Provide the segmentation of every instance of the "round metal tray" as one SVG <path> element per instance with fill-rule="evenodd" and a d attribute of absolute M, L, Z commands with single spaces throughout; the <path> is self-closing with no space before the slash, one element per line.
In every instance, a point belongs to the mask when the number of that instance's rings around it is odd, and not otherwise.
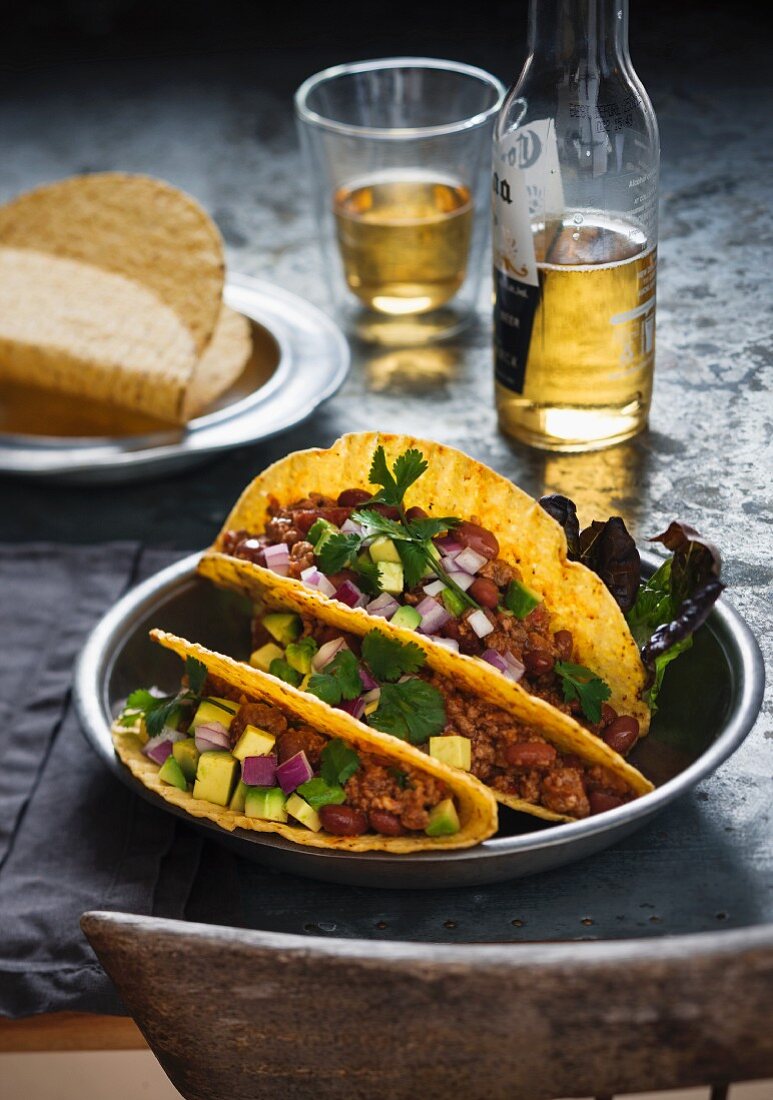
<path fill-rule="evenodd" d="M 173 689 L 179 681 L 180 660 L 148 640 L 151 627 L 163 628 L 235 657 L 245 656 L 249 646 L 249 605 L 241 596 L 220 590 L 196 575 L 197 553 L 164 570 L 134 589 L 107 613 L 91 634 L 77 662 L 74 690 L 76 706 L 85 735 L 96 752 L 115 775 L 142 796 L 246 856 L 279 869 L 317 879 L 361 886 L 428 888 L 481 885 L 536 873 L 581 859 L 603 849 L 633 832 L 715 769 L 738 747 L 753 725 L 762 701 L 765 669 L 757 643 L 742 618 L 725 599 L 720 600 L 690 651 L 670 668 L 649 736 L 640 742 L 631 758 L 657 785 L 656 791 L 616 810 L 570 824 L 549 825 L 529 816 L 500 808 L 500 833 L 470 850 L 393 856 L 382 853 L 352 853 L 306 848 L 276 836 L 242 830 L 229 833 L 213 823 L 192 818 L 140 785 L 115 755 L 109 729 L 112 717 L 132 688 L 154 684 Z M 643 555 L 645 572 L 651 572 L 658 561 Z"/>
<path fill-rule="evenodd" d="M 0 473 L 80 484 L 127 482 L 155 476 L 200 463 L 213 453 L 270 438 L 298 424 L 337 391 L 347 375 L 350 361 L 349 345 L 336 325 L 321 310 L 288 291 L 243 275 L 230 275 L 224 291 L 224 303 L 248 318 L 252 324 L 253 354 L 240 379 L 205 413 L 180 430 L 140 416 L 130 416 L 89 402 L 7 386 L 0 398 Z"/>

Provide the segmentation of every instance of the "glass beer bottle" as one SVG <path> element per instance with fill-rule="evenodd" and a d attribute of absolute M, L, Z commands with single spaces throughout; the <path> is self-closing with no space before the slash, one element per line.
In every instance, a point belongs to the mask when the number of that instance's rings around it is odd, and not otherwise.
<path fill-rule="evenodd" d="M 628 0 L 530 0 L 528 56 L 519 80 L 506 97 L 497 120 L 494 137 L 493 207 L 495 391 L 500 425 L 506 433 L 532 446 L 559 451 L 587 451 L 631 437 L 645 426 L 650 403 L 655 349 L 655 299 L 659 149 L 657 125 L 652 106 L 632 67 L 627 44 Z"/>

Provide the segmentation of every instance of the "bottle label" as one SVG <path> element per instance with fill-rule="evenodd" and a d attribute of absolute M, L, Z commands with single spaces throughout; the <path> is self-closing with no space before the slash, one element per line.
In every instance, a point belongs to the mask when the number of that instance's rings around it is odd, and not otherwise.
<path fill-rule="evenodd" d="M 533 325 L 541 294 L 531 225 L 563 215 L 563 190 L 553 120 L 538 120 L 508 134 L 495 144 L 492 187 L 493 227 L 492 238 L 495 288 L 494 335 L 495 377 L 499 383 L 518 393 L 523 393 L 526 363 Z"/>

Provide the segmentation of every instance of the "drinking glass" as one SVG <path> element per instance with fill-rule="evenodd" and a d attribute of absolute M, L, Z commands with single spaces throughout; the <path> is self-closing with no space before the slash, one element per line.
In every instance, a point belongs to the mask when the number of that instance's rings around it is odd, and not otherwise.
<path fill-rule="evenodd" d="M 491 266 L 483 254 L 488 244 L 491 139 L 494 120 L 506 89 L 497 78 L 477 67 L 444 60 L 411 57 L 382 59 L 335 66 L 308 78 L 295 93 L 295 107 L 304 159 L 318 225 L 325 275 L 338 320 L 349 332 L 365 340 L 388 345 L 422 344 L 454 335 L 475 316 L 483 274 Z"/>

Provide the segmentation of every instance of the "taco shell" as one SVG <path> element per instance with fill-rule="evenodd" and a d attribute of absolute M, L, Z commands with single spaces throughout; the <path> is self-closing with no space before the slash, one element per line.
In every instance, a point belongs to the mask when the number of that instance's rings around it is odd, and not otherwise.
<path fill-rule="evenodd" d="M 571 629 L 577 662 L 595 671 L 611 688 L 610 705 L 637 718 L 643 736 L 649 728 L 650 712 L 642 697 L 647 677 L 635 642 L 616 602 L 599 577 L 580 563 L 568 561 L 565 533 L 537 502 L 507 479 L 455 449 L 431 441 L 384 433 L 354 433 L 341 437 L 330 449 L 298 451 L 270 466 L 244 490 L 212 548 L 203 555 L 198 570 L 219 585 L 239 590 L 255 600 L 268 594 L 302 613 L 310 614 L 361 636 L 376 625 L 390 635 L 420 645 L 436 670 L 454 678 L 538 728 L 559 747 L 612 767 L 629 769 L 633 787 L 642 793 L 652 788 L 648 781 L 572 718 L 474 658 L 449 652 L 424 636 L 369 615 L 364 609 L 348 608 L 297 581 L 219 551 L 226 532 L 231 529 L 264 530 L 272 496 L 284 504 L 315 491 L 334 497 L 343 489 L 366 484 L 373 450 L 383 444 L 389 463 L 411 446 L 420 449 L 430 467 L 406 493 L 405 506 L 420 505 L 432 516 L 455 515 L 478 521 L 498 537 L 501 557 L 519 566 L 526 584 L 541 596 L 550 612 L 554 630 Z"/>
<path fill-rule="evenodd" d="M 491 792 L 475 779 L 423 754 L 417 749 L 391 736 L 372 732 L 343 712 L 327 707 L 318 700 L 252 668 L 166 632 L 153 630 L 150 637 L 182 657 L 191 656 L 204 663 L 210 672 L 251 697 L 283 709 L 324 735 L 341 739 L 366 751 L 393 758 L 442 780 L 452 791 L 462 827 L 455 835 L 432 838 L 423 835 L 388 837 L 376 833 L 345 837 L 316 833 L 302 826 L 261 820 L 199 799 L 159 780 L 157 767 L 143 753 L 135 735 L 115 722 L 111 730 L 117 755 L 143 785 L 167 801 L 195 817 L 206 818 L 230 832 L 237 828 L 278 834 L 286 839 L 308 846 L 357 852 L 382 851 L 395 854 L 470 847 L 493 835 L 497 827 L 497 807 Z"/>

